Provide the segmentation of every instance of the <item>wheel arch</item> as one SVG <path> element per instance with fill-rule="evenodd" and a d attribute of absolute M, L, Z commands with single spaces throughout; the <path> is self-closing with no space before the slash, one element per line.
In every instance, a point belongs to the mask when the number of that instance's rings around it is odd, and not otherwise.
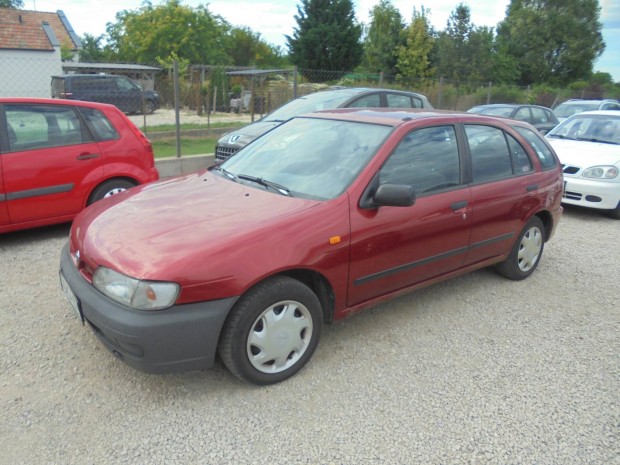
<path fill-rule="evenodd" d="M 91 188 L 86 197 L 86 202 L 85 200 L 84 208 L 90 204 L 92 199 L 93 193 L 102 185 L 107 182 L 114 180 L 121 180 L 129 182 L 136 186 L 140 184 L 138 180 L 130 176 L 112 176 L 101 180 L 95 185 Z"/>
<path fill-rule="evenodd" d="M 539 212 L 536 215 L 542 222 L 545 230 L 544 235 L 545 233 L 544 241 L 547 242 L 550 238 L 553 230 L 555 226 L 552 214 L 548 211 L 544 210 Z"/>
<path fill-rule="evenodd" d="M 311 289 L 318 299 L 321 306 L 324 323 L 332 323 L 334 318 L 335 298 L 333 287 L 325 276 L 315 270 L 305 269 L 287 269 L 264 277 L 255 283 L 249 288 L 244 293 L 266 281 L 275 277 L 284 276 L 294 279 L 306 285 Z"/>

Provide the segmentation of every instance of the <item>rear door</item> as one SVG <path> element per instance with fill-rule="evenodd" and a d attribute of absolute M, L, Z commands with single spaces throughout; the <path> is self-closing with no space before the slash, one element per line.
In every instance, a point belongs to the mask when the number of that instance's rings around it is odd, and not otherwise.
<path fill-rule="evenodd" d="M 523 146 L 511 135 L 500 128 L 488 125 L 464 124 L 471 160 L 472 229 L 470 249 L 467 255 L 466 264 L 477 263 L 504 254 L 510 249 L 529 214 L 536 209 L 539 184 L 542 180 L 534 170 L 532 162 Z"/>
<path fill-rule="evenodd" d="M 4 178 L 4 187 L 9 216 L 13 224 L 36 220 L 75 214 L 83 208 L 89 191 L 103 177 L 103 170 L 99 148 L 73 107 L 66 105 L 6 104 L 3 109 L 9 131 L 15 134 L 15 138 L 10 140 L 8 151 L 2 154 L 2 166 Z"/>

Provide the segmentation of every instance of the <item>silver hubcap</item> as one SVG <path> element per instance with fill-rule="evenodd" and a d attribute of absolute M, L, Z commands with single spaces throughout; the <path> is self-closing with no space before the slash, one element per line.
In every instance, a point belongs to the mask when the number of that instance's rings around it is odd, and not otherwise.
<path fill-rule="evenodd" d="M 127 189 L 123 188 L 119 188 L 121 187 L 112 189 L 105 194 L 104 197 L 105 198 L 106 198 L 124 191 Z"/>
<path fill-rule="evenodd" d="M 542 248 L 542 235 L 540 229 L 536 227 L 532 227 L 526 232 L 521 241 L 518 253 L 518 263 L 519 269 L 523 272 L 527 272 L 536 264 Z"/>
<path fill-rule="evenodd" d="M 267 308 L 257 319 L 251 328 L 247 343 L 247 354 L 251 365 L 262 373 L 279 373 L 293 366 L 303 356 L 309 345 L 312 336 L 313 324 L 310 312 L 303 304 L 295 301 L 281 301 Z"/>

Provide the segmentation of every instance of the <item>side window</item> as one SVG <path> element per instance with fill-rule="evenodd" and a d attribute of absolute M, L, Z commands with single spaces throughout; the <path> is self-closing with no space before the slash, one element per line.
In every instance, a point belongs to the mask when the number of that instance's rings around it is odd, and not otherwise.
<path fill-rule="evenodd" d="M 17 151 L 46 148 L 78 144 L 85 142 L 80 119 L 71 107 L 35 105 L 6 105 L 6 115 L 8 126 L 10 151 Z"/>
<path fill-rule="evenodd" d="M 353 108 L 376 107 L 381 107 L 380 94 L 369 94 L 358 99 L 347 106 Z"/>
<path fill-rule="evenodd" d="M 543 109 L 537 108 L 531 108 L 533 118 L 531 122 L 534 124 L 543 124 L 548 122 L 549 120 L 546 113 Z"/>
<path fill-rule="evenodd" d="M 465 130 L 467 135 L 471 156 L 473 183 L 480 183 L 506 178 L 512 176 L 512 164 L 507 142 L 502 130 L 494 127 L 477 125 L 466 125 Z"/>
<path fill-rule="evenodd" d="M 89 129 L 94 134 L 97 141 L 115 140 L 121 138 L 112 124 L 108 119 L 101 111 L 90 108 L 82 107 L 78 109 L 84 118 Z"/>
<path fill-rule="evenodd" d="M 531 161 L 526 151 L 517 140 L 510 135 L 506 134 L 507 139 L 511 155 L 513 168 L 513 173 L 517 174 L 521 174 L 531 172 L 533 168 L 532 167 Z"/>
<path fill-rule="evenodd" d="M 556 159 L 551 150 L 539 134 L 526 128 L 518 127 L 519 126 L 513 128 L 530 143 L 540 161 L 543 170 L 555 167 L 557 163 Z"/>
<path fill-rule="evenodd" d="M 115 80 L 119 90 L 126 91 L 131 91 L 136 90 L 136 86 L 128 79 L 124 78 L 117 78 Z"/>
<path fill-rule="evenodd" d="M 412 101 L 411 97 L 404 95 L 386 93 L 387 103 L 387 107 L 396 108 L 413 108 Z"/>
<path fill-rule="evenodd" d="M 531 121 L 530 109 L 527 107 L 523 107 L 519 109 L 518 109 L 514 117 L 515 119 L 528 122 L 532 122 Z"/>
<path fill-rule="evenodd" d="M 442 126 L 421 129 L 413 131 L 404 137 L 381 169 L 379 175 L 381 184 L 387 183 L 413 185 L 417 196 L 430 192 L 460 185 L 460 169 L 459 156 L 454 128 L 450 126 Z"/>

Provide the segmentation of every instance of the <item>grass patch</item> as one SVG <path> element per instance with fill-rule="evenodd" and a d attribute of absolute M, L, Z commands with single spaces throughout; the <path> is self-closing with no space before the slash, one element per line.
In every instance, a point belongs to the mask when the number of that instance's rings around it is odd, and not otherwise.
<path fill-rule="evenodd" d="M 181 139 L 181 156 L 204 154 L 209 154 L 214 153 L 217 138 L 201 138 L 199 139 Z M 176 139 L 168 139 L 164 140 L 152 141 L 155 158 L 159 158 L 176 157 Z"/>
<path fill-rule="evenodd" d="M 189 123 L 180 125 L 180 131 L 189 130 L 202 129 L 200 130 L 211 129 L 226 128 L 230 127 L 233 128 L 247 126 L 250 122 L 212 122 L 208 127 L 206 123 Z M 147 125 L 145 134 L 156 132 L 172 132 L 176 131 L 176 124 L 164 124 L 162 125 Z M 144 126 L 138 125 L 139 128 L 144 131 Z"/>

